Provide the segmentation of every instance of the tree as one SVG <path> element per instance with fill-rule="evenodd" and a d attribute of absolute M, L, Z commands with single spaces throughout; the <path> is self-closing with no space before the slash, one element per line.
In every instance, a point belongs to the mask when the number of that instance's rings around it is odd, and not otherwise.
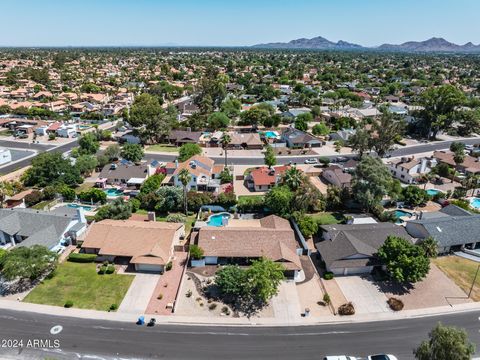
<path fill-rule="evenodd" d="M 309 112 L 307 113 L 303 113 L 298 115 L 295 120 L 295 128 L 302 131 L 307 131 L 308 129 L 308 123 L 312 121 L 313 121 L 313 117 L 311 113 Z"/>
<path fill-rule="evenodd" d="M 57 255 L 46 248 L 46 247 L 38 245 L 34 245 L 30 247 L 16 247 L 3 256 L 1 274 L 8 282 L 16 279 L 25 280 L 25 279 L 34 280 L 45 273 L 53 271 L 57 264 Z"/>
<path fill-rule="evenodd" d="M 331 130 L 330 129 L 326 124 L 322 122 L 313 126 L 312 130 L 312 134 L 316 136 L 325 136 L 329 134 Z"/>
<path fill-rule="evenodd" d="M 110 159 L 106 156 L 102 154 L 98 154 L 96 157 L 97 163 L 97 167 L 100 169 L 104 169 L 102 168 L 110 162 Z"/>
<path fill-rule="evenodd" d="M 301 213 L 298 215 L 296 215 L 296 219 L 295 219 L 302 235 L 307 239 L 314 235 L 318 232 L 318 224 L 314 218 L 310 216 Z"/>
<path fill-rule="evenodd" d="M 89 175 L 93 172 L 97 165 L 97 159 L 95 156 L 91 155 L 81 155 L 76 159 L 75 164 L 76 167 L 82 175 Z"/>
<path fill-rule="evenodd" d="M 452 326 L 445 326 L 440 323 L 438 323 L 434 329 L 429 334 L 429 339 L 422 342 L 413 352 L 417 360 L 470 360 L 475 353 L 475 345 L 469 341 L 468 336 L 466 331 Z"/>
<path fill-rule="evenodd" d="M 225 133 L 224 133 L 220 141 L 221 144 L 224 152 L 225 154 L 225 167 L 227 167 L 227 157 L 228 145 L 229 145 L 231 141 L 231 137 L 229 134 Z"/>
<path fill-rule="evenodd" d="M 183 206 L 183 191 L 181 188 L 172 186 L 166 186 L 164 187 L 160 187 L 156 194 L 157 196 L 157 201 L 155 205 L 155 210 L 161 213 L 173 212 L 181 210 Z"/>
<path fill-rule="evenodd" d="M 424 251 L 426 255 L 430 258 L 436 258 L 438 254 L 438 244 L 436 240 L 432 237 L 430 236 L 426 238 L 422 240 L 422 241 L 419 245 Z"/>
<path fill-rule="evenodd" d="M 415 207 L 424 204 L 428 201 L 429 197 L 427 192 L 424 190 L 418 187 L 413 185 L 410 185 L 402 189 L 402 197 L 405 202 L 410 205 Z"/>
<path fill-rule="evenodd" d="M 233 98 L 227 98 L 222 102 L 221 107 L 221 111 L 229 118 L 235 118 L 240 115 L 241 109 L 241 104 L 240 100 Z"/>
<path fill-rule="evenodd" d="M 121 150 L 121 156 L 125 159 L 132 162 L 137 163 L 141 161 L 144 155 L 144 150 L 142 146 L 138 144 L 132 144 L 128 143 L 124 145 L 123 146 Z"/>
<path fill-rule="evenodd" d="M 463 143 L 457 142 L 452 142 L 450 146 L 450 151 L 452 151 L 453 155 L 453 159 L 457 167 L 463 163 L 465 159 L 465 151 L 464 153 L 465 146 Z M 456 171 L 453 171 L 452 180 L 452 184 L 454 181 Z"/>
<path fill-rule="evenodd" d="M 413 244 L 409 241 L 403 238 L 395 236 L 388 236 L 384 244 L 379 249 L 377 255 L 384 265 L 385 264 L 388 272 L 393 279 L 400 283 L 415 283 L 422 279 L 428 274 L 430 267 L 429 258 L 421 247 Z"/>
<path fill-rule="evenodd" d="M 287 185 L 290 190 L 295 191 L 301 187 L 304 183 L 306 179 L 301 170 L 297 169 L 295 166 L 291 166 L 293 167 L 288 168 L 285 172 L 282 179 L 282 184 Z"/>
<path fill-rule="evenodd" d="M 95 221 L 100 221 L 104 219 L 123 220 L 129 219 L 133 211 L 133 205 L 132 201 L 137 199 L 132 199 L 129 203 L 122 198 L 117 198 L 112 202 L 107 205 L 102 207 L 96 212 L 95 217 Z"/>
<path fill-rule="evenodd" d="M 362 157 L 364 153 L 368 152 L 372 149 L 371 138 L 371 134 L 367 130 L 363 129 L 357 129 L 355 133 L 348 139 L 348 144 L 354 152 L 358 152 L 359 156 Z"/>
<path fill-rule="evenodd" d="M 96 188 L 92 188 L 78 194 L 78 198 L 84 202 L 105 204 L 107 200 L 107 194 L 103 191 L 100 189 Z"/>
<path fill-rule="evenodd" d="M 204 253 L 203 249 L 197 245 L 195 244 L 193 244 L 189 246 L 189 251 L 192 258 L 192 259 L 196 260 L 200 260 L 203 257 Z"/>
<path fill-rule="evenodd" d="M 224 129 L 228 127 L 230 123 L 230 118 L 229 120 L 228 116 L 221 112 L 213 112 L 208 118 L 208 127 L 213 130 L 217 130 Z"/>
<path fill-rule="evenodd" d="M 396 141 L 401 139 L 405 129 L 405 122 L 397 117 L 388 111 L 383 112 L 378 121 L 374 121 L 372 128 L 371 138 L 371 142 L 373 150 L 375 150 L 380 157 L 383 157 L 387 152 L 391 150 Z"/>
<path fill-rule="evenodd" d="M 117 144 L 111 144 L 105 149 L 104 153 L 105 157 L 106 155 L 110 161 L 118 159 L 121 153 L 121 149 L 119 145 Z"/>
<path fill-rule="evenodd" d="M 185 169 L 180 170 L 178 177 L 179 181 L 181 182 L 183 187 L 183 191 L 184 209 L 185 215 L 188 215 L 187 191 L 187 186 L 190 182 L 191 180 L 191 176 L 188 170 L 184 168 Z"/>
<path fill-rule="evenodd" d="M 162 174 L 155 174 L 146 179 L 140 188 L 140 193 L 144 194 L 156 192 L 160 187 L 162 182 L 166 175 Z"/>
<path fill-rule="evenodd" d="M 7 196 L 12 196 L 23 190 L 23 186 L 20 182 L 16 181 L 0 181 L 0 207 L 3 207 L 3 204 Z"/>
<path fill-rule="evenodd" d="M 181 146 L 179 150 L 179 155 L 178 159 L 181 163 L 191 158 L 192 156 L 197 155 L 201 155 L 202 151 L 201 147 L 197 144 L 191 143 L 186 143 Z"/>
<path fill-rule="evenodd" d="M 291 207 L 290 207 L 294 194 L 289 188 L 288 186 L 275 186 L 266 194 L 265 199 L 265 206 L 272 212 L 281 216 L 288 216 L 291 212 Z"/>
<path fill-rule="evenodd" d="M 277 294 L 280 283 L 284 278 L 284 267 L 280 264 L 266 258 L 260 258 L 262 259 L 253 261 L 251 266 L 246 271 L 246 283 L 247 293 L 257 301 L 265 303 L 272 297 Z"/>
<path fill-rule="evenodd" d="M 44 152 L 32 159 L 30 168 L 26 171 L 22 177 L 23 183 L 27 186 L 33 186 L 46 187 L 44 186 L 64 183 L 70 186 L 75 186 L 81 183 L 83 180 L 78 169 L 74 166 L 73 166 L 69 160 L 64 158 L 60 152 Z"/>
<path fill-rule="evenodd" d="M 84 155 L 95 155 L 98 150 L 100 146 L 96 136 L 94 133 L 90 132 L 86 133 L 80 137 L 79 142 L 79 154 Z"/>
<path fill-rule="evenodd" d="M 221 291 L 222 296 L 234 298 L 239 297 L 244 295 L 245 288 L 245 280 L 246 274 L 244 270 L 237 265 L 229 265 L 222 268 L 216 273 L 215 278 L 215 283 Z"/>
<path fill-rule="evenodd" d="M 148 142 L 158 143 L 163 136 L 167 135 L 176 123 L 176 114 L 172 107 L 167 108 L 167 112 L 163 109 L 157 97 L 146 93 L 143 93 L 135 98 L 135 100 L 131 107 L 129 112 L 128 121 L 138 132 L 143 141 Z"/>
<path fill-rule="evenodd" d="M 355 199 L 368 211 L 375 206 L 379 205 L 383 197 L 388 194 L 393 184 L 393 179 L 388 169 L 379 158 L 374 158 L 370 156 L 364 156 L 358 164 L 353 177 L 352 184 L 352 192 Z"/>
<path fill-rule="evenodd" d="M 267 145 L 266 148 L 264 158 L 264 163 L 270 168 L 276 164 L 276 159 L 275 154 L 272 147 L 269 145 Z"/>

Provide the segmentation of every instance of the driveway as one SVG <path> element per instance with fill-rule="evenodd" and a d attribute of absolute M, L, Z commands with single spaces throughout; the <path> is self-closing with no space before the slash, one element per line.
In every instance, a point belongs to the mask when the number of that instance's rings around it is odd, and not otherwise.
<path fill-rule="evenodd" d="M 382 312 L 389 312 L 391 311 L 388 306 L 386 297 L 373 282 L 370 276 L 346 276 L 344 277 L 336 277 L 335 280 L 348 301 L 352 302 L 355 308 L 357 314 L 375 313 Z"/>
<path fill-rule="evenodd" d="M 272 306 L 274 311 L 274 315 L 277 321 L 281 323 L 287 323 L 298 322 L 301 318 L 301 313 L 306 309 L 301 309 L 301 307 L 297 291 L 296 285 L 294 281 L 284 281 L 280 284 L 278 294 L 272 298 Z"/>
<path fill-rule="evenodd" d="M 160 275 L 154 274 L 143 274 L 137 273 L 135 277 L 123 300 L 118 309 L 119 312 L 130 313 L 143 314 L 146 310 L 153 293 L 158 281 L 159 281 Z"/>

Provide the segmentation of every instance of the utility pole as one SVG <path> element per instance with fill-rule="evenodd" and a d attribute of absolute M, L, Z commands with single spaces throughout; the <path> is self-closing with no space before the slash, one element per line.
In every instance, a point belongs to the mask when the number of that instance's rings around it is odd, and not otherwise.
<path fill-rule="evenodd" d="M 480 269 L 480 263 L 477 268 L 476 273 L 471 286 L 468 296 L 469 299 L 470 297 L 474 286 Z"/>

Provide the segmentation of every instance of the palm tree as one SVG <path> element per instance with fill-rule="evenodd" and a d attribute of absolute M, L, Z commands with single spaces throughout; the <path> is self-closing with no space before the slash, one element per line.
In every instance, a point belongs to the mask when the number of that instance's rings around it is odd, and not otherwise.
<path fill-rule="evenodd" d="M 457 142 L 453 142 L 450 146 L 450 151 L 454 152 L 453 153 L 453 159 L 455 163 L 456 166 L 453 172 L 452 181 L 453 184 L 455 176 L 456 172 L 456 169 L 459 165 L 463 163 L 465 159 L 465 151 L 464 153 L 465 146 L 463 143 Z"/>
<path fill-rule="evenodd" d="M 222 148 L 223 148 L 225 155 L 225 167 L 227 167 L 227 151 L 228 145 L 231 141 L 231 136 L 228 134 L 223 134 L 222 138 L 221 139 Z"/>
<path fill-rule="evenodd" d="M 189 183 L 191 179 L 191 176 L 187 169 L 182 169 L 179 173 L 178 177 L 183 186 L 184 194 L 184 209 L 186 217 L 188 215 L 187 200 L 187 186 Z"/>
<path fill-rule="evenodd" d="M 475 193 L 475 189 L 477 188 L 478 184 L 480 181 L 480 176 L 476 174 L 470 173 L 469 172 L 465 178 L 464 178 L 461 185 L 467 189 L 467 196 L 468 194 L 468 190 L 472 190 L 472 197 Z"/>
<path fill-rule="evenodd" d="M 285 171 L 285 173 L 283 179 L 283 183 L 286 185 L 293 191 L 297 190 L 303 183 L 305 178 L 301 171 L 299 170 L 295 167 L 292 167 Z"/>

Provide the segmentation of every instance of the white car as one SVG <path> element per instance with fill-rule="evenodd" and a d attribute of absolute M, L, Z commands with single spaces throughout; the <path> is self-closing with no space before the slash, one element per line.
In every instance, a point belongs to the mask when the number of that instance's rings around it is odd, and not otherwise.
<path fill-rule="evenodd" d="M 367 357 L 367 360 L 398 360 L 395 356 L 391 355 L 383 354 L 379 354 L 375 355 L 371 355 Z"/>
<path fill-rule="evenodd" d="M 303 162 L 306 164 L 316 164 L 318 163 L 318 159 L 314 158 L 311 158 L 307 159 Z"/>
<path fill-rule="evenodd" d="M 342 355 L 341 355 L 337 355 L 333 356 L 327 356 L 322 360 L 361 360 L 355 357 Z"/>

